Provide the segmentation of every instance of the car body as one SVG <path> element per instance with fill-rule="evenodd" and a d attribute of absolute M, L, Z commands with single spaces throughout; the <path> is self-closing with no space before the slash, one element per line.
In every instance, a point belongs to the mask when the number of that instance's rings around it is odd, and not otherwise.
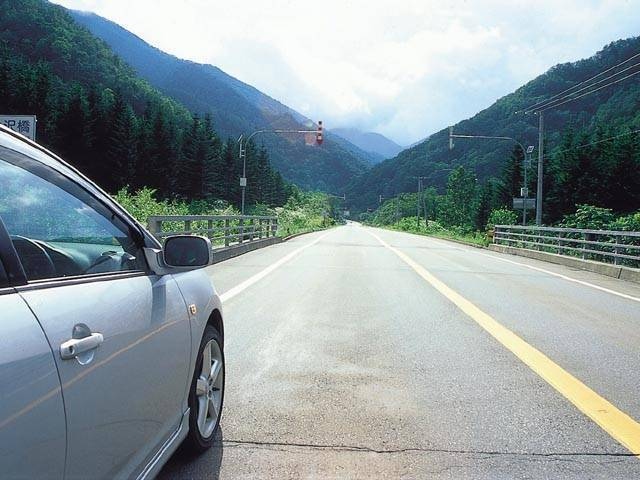
<path fill-rule="evenodd" d="M 224 387 L 223 325 L 221 303 L 208 275 L 200 268 L 211 263 L 211 245 L 203 237 L 177 238 L 167 250 L 104 191 L 52 153 L 8 129 L 0 127 L 0 461 L 2 478 L 151 478 L 186 437 L 198 450 L 209 447 L 219 423 Z"/>

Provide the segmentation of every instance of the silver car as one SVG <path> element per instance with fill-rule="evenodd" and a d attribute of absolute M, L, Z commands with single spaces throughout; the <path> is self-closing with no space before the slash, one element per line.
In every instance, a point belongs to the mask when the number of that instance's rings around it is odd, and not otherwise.
<path fill-rule="evenodd" d="M 220 300 L 207 274 L 201 268 L 211 263 L 212 247 L 205 237 L 169 236 L 162 247 L 141 225 L 91 181 L 48 151 L 5 128 L 0 128 L 0 478 L 151 478 L 184 439 L 194 450 L 204 450 L 212 444 L 220 420 L 224 391 L 223 319 Z"/>

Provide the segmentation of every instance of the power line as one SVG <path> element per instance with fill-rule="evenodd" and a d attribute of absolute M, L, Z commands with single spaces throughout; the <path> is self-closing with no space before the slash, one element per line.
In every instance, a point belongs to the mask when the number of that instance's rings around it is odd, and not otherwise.
<path fill-rule="evenodd" d="M 640 56 L 640 53 L 638 53 L 618 64 L 611 67 L 593 76 L 588 79 L 584 80 L 573 86 L 557 94 L 546 100 L 538 102 L 531 106 L 525 109 L 525 111 L 530 111 L 539 106 L 556 98 L 564 95 L 568 93 L 569 91 L 574 89 L 589 82 L 594 79 L 610 71 L 615 69 L 620 66 Z"/>
<path fill-rule="evenodd" d="M 601 72 L 555 95 L 550 98 L 536 103 L 523 110 L 526 112 L 530 112 L 536 109 L 536 110 L 542 107 L 542 105 L 566 94 L 572 90 L 585 84 L 590 82 L 590 81 L 603 75 L 634 59 L 635 58 L 640 57 L 640 52 L 631 57 Z"/>
<path fill-rule="evenodd" d="M 585 96 L 589 95 L 609 86 L 620 82 L 640 73 L 640 69 L 639 71 L 629 74 L 617 80 L 611 82 L 600 87 L 585 93 L 576 97 L 572 97 L 559 103 L 554 104 L 541 109 L 536 111 L 543 112 L 551 108 L 554 108 L 567 103 L 571 101 L 576 100 Z"/>
<path fill-rule="evenodd" d="M 634 134 L 635 133 L 640 133 L 640 129 L 636 129 L 628 132 L 595 141 L 589 143 L 583 144 L 563 150 L 549 154 L 544 156 L 544 158 L 548 158 L 557 155 L 570 151 L 579 149 L 609 141 L 625 136 Z"/>
<path fill-rule="evenodd" d="M 536 205 L 536 223 L 538 226 L 542 225 L 542 208 L 544 168 L 544 111 L 553 107 L 557 107 L 596 92 L 611 85 L 618 83 L 639 73 L 640 71 L 633 73 L 594 89 L 592 88 L 597 84 L 603 82 L 592 83 L 594 79 L 602 76 L 614 70 L 636 58 L 640 57 L 640 53 L 637 53 L 629 58 L 569 88 L 545 101 L 536 103 L 525 110 L 525 114 L 532 112 L 538 114 L 538 162 L 537 169 L 538 177 L 537 182 Z M 587 86 L 579 91 L 590 90 L 576 97 L 577 89 L 582 86 Z M 621 72 L 611 75 L 608 79 L 619 76 Z"/>
<path fill-rule="evenodd" d="M 640 62 L 639 62 L 609 76 L 589 85 L 588 85 L 565 96 L 549 102 L 542 106 L 538 107 L 537 111 L 543 111 L 553 107 L 560 104 L 558 102 L 562 100 L 580 98 L 578 97 L 573 97 L 577 94 L 584 91 L 596 86 L 606 81 L 618 76 L 623 73 L 636 67 L 640 66 Z M 612 85 L 610 83 L 605 86 Z"/>

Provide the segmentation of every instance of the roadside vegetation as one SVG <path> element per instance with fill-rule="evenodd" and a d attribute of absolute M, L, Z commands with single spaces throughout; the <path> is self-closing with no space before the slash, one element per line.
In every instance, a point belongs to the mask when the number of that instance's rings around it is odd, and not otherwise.
<path fill-rule="evenodd" d="M 320 230 L 335 225 L 340 221 L 335 199 L 321 192 L 304 192 L 293 186 L 292 192 L 286 203 L 280 207 L 273 207 L 263 204 L 253 204 L 247 208 L 246 215 L 278 216 L 278 235 L 285 236 Z M 149 217 L 155 215 L 240 215 L 240 211 L 234 206 L 223 200 L 197 200 L 163 199 L 158 197 L 157 192 L 153 189 L 145 187 L 132 193 L 128 188 L 122 188 L 114 196 L 115 200 L 144 225 L 148 224 Z M 182 228 L 179 224 L 175 228 Z"/>
<path fill-rule="evenodd" d="M 495 225 L 507 225 L 522 224 L 522 211 L 515 211 L 508 206 L 514 193 L 521 181 L 518 174 L 514 172 L 514 165 L 518 164 L 517 151 L 510 163 L 505 167 L 502 177 L 491 183 L 479 186 L 474 173 L 462 167 L 455 168 L 449 176 L 445 193 L 440 194 L 435 188 L 430 187 L 419 193 L 402 194 L 384 201 L 377 210 L 361 214 L 361 220 L 370 225 L 461 241 L 478 245 L 487 245 L 490 241 L 490 233 Z M 624 206 L 619 210 L 591 205 L 586 203 L 577 203 L 573 211 L 569 211 L 567 206 L 557 210 L 568 212 L 556 220 L 553 225 L 569 228 L 581 228 L 607 230 L 640 231 L 640 211 L 624 211 Z M 535 216 L 534 211 L 528 211 L 527 224 L 534 224 Z M 550 201 L 544 208 L 554 208 Z M 630 202 L 624 205 L 636 205 L 638 202 Z"/>

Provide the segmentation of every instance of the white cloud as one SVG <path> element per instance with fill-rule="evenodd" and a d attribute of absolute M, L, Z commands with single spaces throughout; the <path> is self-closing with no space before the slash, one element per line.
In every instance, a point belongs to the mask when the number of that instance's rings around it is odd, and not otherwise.
<path fill-rule="evenodd" d="M 225 4 L 204 0 L 55 0 L 66 7 L 93 11 L 122 25 L 157 47 L 183 58 L 213 64 L 312 118 L 324 120 L 326 126 L 353 126 L 377 131 L 406 144 L 471 115 L 557 63 L 589 56 L 610 41 L 638 34 L 637 5 L 634 0 L 535 0 L 453 0 L 326 0 L 314 3 L 289 0 L 239 1 Z"/>

